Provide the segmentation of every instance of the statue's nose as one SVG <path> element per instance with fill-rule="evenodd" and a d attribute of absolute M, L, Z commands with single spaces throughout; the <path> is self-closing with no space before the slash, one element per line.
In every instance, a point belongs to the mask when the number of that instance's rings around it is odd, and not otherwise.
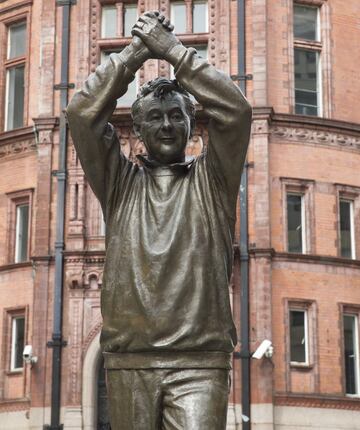
<path fill-rule="evenodd" d="M 164 129 L 170 129 L 171 127 L 171 122 L 169 120 L 168 115 L 165 114 L 164 117 L 162 127 Z"/>

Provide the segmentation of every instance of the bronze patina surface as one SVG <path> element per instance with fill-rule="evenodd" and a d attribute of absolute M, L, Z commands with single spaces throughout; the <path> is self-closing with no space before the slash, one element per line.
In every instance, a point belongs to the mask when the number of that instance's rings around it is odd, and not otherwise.
<path fill-rule="evenodd" d="M 106 222 L 106 259 L 101 300 L 103 323 L 101 346 L 105 357 L 112 428 L 128 430 L 192 429 L 225 430 L 229 370 L 231 366 L 231 354 L 238 339 L 232 319 L 228 289 L 232 268 L 235 212 L 240 179 L 249 140 L 251 117 L 251 109 L 241 92 L 228 77 L 198 56 L 195 49 L 184 47 L 172 32 L 173 26 L 158 12 L 149 12 L 142 16 L 133 28 L 133 42 L 119 54 L 114 54 L 89 77 L 80 91 L 76 93 L 68 107 L 67 114 L 73 140 L 88 181 L 101 204 Z M 109 120 L 116 106 L 116 100 L 125 93 L 137 70 L 149 58 L 165 59 L 174 67 L 177 83 L 161 78 L 144 85 L 132 109 L 135 131 L 146 147 L 148 155 L 141 158 L 142 166 L 132 163 L 121 153 L 118 136 Z M 194 127 L 194 106 L 186 91 L 194 96 L 209 117 L 209 143 L 206 151 L 196 159 L 185 159 L 185 148 Z"/>

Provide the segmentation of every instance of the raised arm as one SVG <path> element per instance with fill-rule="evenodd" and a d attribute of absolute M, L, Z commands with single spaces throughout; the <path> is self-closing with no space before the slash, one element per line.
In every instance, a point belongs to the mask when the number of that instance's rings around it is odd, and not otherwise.
<path fill-rule="evenodd" d="M 126 93 L 128 85 L 134 78 L 134 74 L 149 57 L 149 52 L 139 38 L 134 38 L 132 43 L 119 54 L 111 54 L 109 59 L 105 63 L 98 66 L 96 70 L 85 82 L 82 89 L 75 94 L 67 108 L 67 116 L 73 141 L 82 166 L 91 187 L 98 198 L 105 212 L 106 203 L 117 176 L 128 161 L 120 151 L 119 142 L 114 128 L 108 122 L 116 106 L 117 99 Z"/>
<path fill-rule="evenodd" d="M 143 16 L 134 28 L 133 33 L 139 36 L 152 53 L 164 59 L 174 66 L 176 78 L 184 88 L 194 95 L 198 102 L 202 104 L 206 113 L 210 117 L 208 157 L 215 173 L 233 200 L 237 196 L 241 173 L 245 159 L 249 140 L 251 124 L 251 107 L 239 89 L 226 74 L 217 70 L 206 61 L 198 56 L 196 50 L 192 48 L 188 49 L 181 44 L 174 34 L 161 24 L 163 17 L 158 14 L 156 19 L 150 16 Z"/>

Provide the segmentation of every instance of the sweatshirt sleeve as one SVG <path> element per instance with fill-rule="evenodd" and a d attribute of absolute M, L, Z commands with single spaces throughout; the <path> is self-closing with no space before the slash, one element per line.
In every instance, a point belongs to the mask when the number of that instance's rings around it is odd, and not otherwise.
<path fill-rule="evenodd" d="M 227 196 L 227 200 L 231 207 L 231 211 L 235 207 L 242 172 L 246 156 L 250 136 L 252 109 L 239 88 L 234 84 L 229 76 L 219 71 L 199 56 L 194 48 L 188 49 L 181 45 L 177 45 L 170 54 L 170 61 L 174 66 L 176 78 L 185 89 L 190 92 L 203 107 L 205 112 L 210 119 L 209 126 L 209 144 L 206 156 L 209 167 Z"/>
<path fill-rule="evenodd" d="M 119 139 L 113 126 L 108 122 L 116 106 L 117 99 L 126 93 L 128 85 L 134 78 L 134 74 L 125 63 L 121 54 L 111 54 L 109 59 L 105 63 L 98 66 L 95 72 L 88 77 L 83 86 L 73 97 L 67 108 L 66 113 L 73 142 L 89 184 L 100 202 L 104 213 L 118 181 L 118 177 L 130 162 L 120 151 Z"/>

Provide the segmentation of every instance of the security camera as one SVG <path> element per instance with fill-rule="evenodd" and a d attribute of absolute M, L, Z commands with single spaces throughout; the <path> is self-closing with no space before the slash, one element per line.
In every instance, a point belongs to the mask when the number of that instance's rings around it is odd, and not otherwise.
<path fill-rule="evenodd" d="M 26 363 L 33 364 L 37 362 L 37 357 L 35 357 L 33 356 L 32 345 L 25 345 L 23 352 L 23 358 Z"/>
<path fill-rule="evenodd" d="M 252 358 L 259 359 L 263 358 L 264 356 L 268 358 L 270 358 L 272 357 L 274 348 L 273 349 L 272 343 L 271 341 L 266 339 L 266 340 L 263 341 L 252 355 Z"/>

